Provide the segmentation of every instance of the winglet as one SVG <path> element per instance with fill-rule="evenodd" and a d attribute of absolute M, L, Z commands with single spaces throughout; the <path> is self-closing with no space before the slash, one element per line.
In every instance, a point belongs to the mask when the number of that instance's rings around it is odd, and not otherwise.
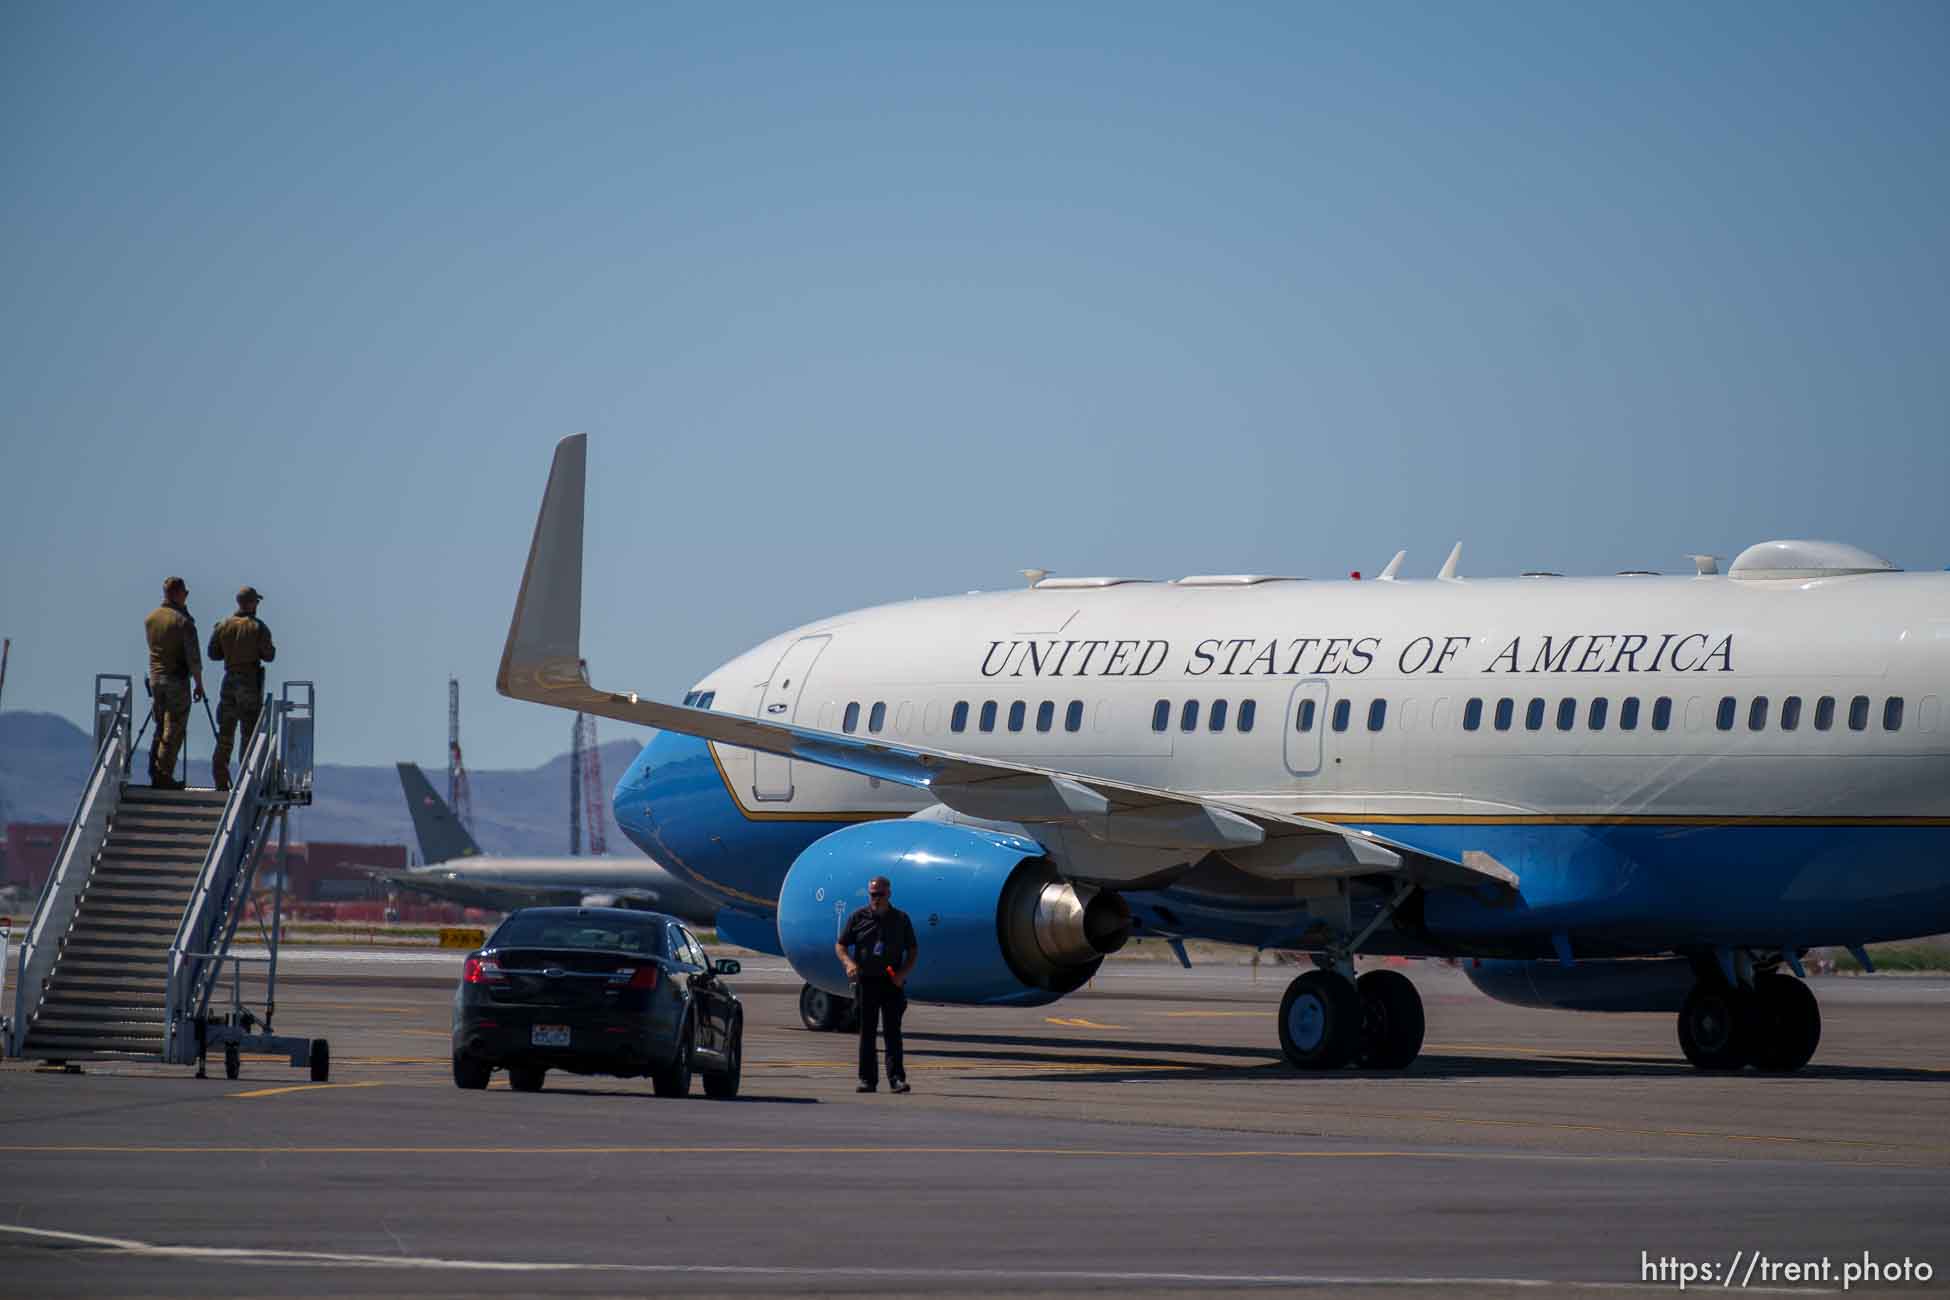
<path fill-rule="evenodd" d="M 1390 582 L 1395 581 L 1406 556 L 1406 550 L 1398 550 L 1391 560 L 1379 575 L 1377 580 Z"/>
<path fill-rule="evenodd" d="M 554 704 L 557 692 L 586 689 L 579 655 L 587 434 L 577 433 L 558 442 L 496 681 L 498 692 L 509 697 Z"/>
<path fill-rule="evenodd" d="M 1459 540 L 1452 549 L 1437 575 L 1438 579 L 1449 580 L 1454 580 L 1458 578 L 1458 567 L 1463 543 Z"/>

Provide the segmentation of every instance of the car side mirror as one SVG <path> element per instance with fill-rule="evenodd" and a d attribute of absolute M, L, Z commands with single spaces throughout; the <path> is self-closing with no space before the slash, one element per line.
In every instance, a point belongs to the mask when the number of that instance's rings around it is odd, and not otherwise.
<path fill-rule="evenodd" d="M 713 962 L 712 969 L 716 975 L 727 976 L 739 974 L 742 968 L 740 962 L 734 959 L 728 959 L 720 958 Z"/>

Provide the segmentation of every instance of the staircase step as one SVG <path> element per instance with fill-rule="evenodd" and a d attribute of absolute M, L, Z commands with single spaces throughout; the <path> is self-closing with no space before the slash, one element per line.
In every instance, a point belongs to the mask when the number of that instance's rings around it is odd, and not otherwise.
<path fill-rule="evenodd" d="M 185 862 L 161 862 L 149 860 L 112 858 L 105 855 L 95 868 L 93 880 L 114 879 L 122 880 L 143 879 L 168 881 L 186 877 L 193 881 L 201 870 L 201 859 Z"/>
<path fill-rule="evenodd" d="M 151 908 L 129 909 L 99 904 L 94 907 L 84 907 L 80 912 L 69 935 L 69 940 L 85 935 L 99 935 L 106 937 L 144 934 L 154 930 L 173 936 L 181 919 L 181 911 Z"/>
<path fill-rule="evenodd" d="M 131 784 L 124 786 L 122 804 L 144 807 L 185 808 L 222 808 L 228 801 L 229 793 L 207 788 L 195 788 L 166 791 L 147 786 Z"/>
<path fill-rule="evenodd" d="M 208 853 L 209 839 L 179 845 L 164 847 L 120 844 L 111 838 L 101 850 L 101 860 L 131 863 L 152 863 L 200 865 Z"/>
<path fill-rule="evenodd" d="M 57 1006 L 77 1009 L 98 1007 L 160 1009 L 167 1005 L 167 995 L 158 983 L 141 986 L 102 988 L 72 986 L 57 979 L 49 984 L 43 999 L 43 1013 Z"/>
<path fill-rule="evenodd" d="M 206 852 L 215 828 L 189 828 L 169 830 L 125 830 L 118 827 L 105 841 L 103 854 L 121 854 L 128 851 L 141 851 L 172 850 L 180 852 L 194 852 L 200 855 Z"/>
<path fill-rule="evenodd" d="M 89 1057 L 160 1060 L 164 1039 L 160 1033 L 154 1036 L 59 1035 L 31 1033 L 21 1055 L 29 1058 L 68 1060 Z"/>
<path fill-rule="evenodd" d="M 33 1032 L 65 1037 L 95 1034 L 110 1034 L 121 1037 L 161 1036 L 166 1019 L 163 1009 L 108 1007 L 87 1009 L 66 1005 L 57 1008 L 44 1005 L 33 1026 Z"/>
<path fill-rule="evenodd" d="M 165 998 L 163 991 L 167 975 L 166 969 L 144 970 L 137 972 L 120 973 L 104 972 L 85 973 L 57 972 L 50 980 L 45 997 L 49 1000 L 63 998 L 98 1000 Z M 141 1001 L 131 1001 L 129 1005 L 142 1005 Z"/>
<path fill-rule="evenodd" d="M 173 924 L 181 918 L 182 906 L 169 899 L 148 899 L 118 895 L 98 896 L 91 890 L 82 900 L 82 915 L 88 919 L 120 924 L 137 922 L 162 921 Z"/>
<path fill-rule="evenodd" d="M 194 877 L 187 881 L 159 879 L 147 874 L 135 875 L 112 873 L 105 875 L 98 871 L 91 880 L 84 897 L 85 901 L 113 902 L 119 906 L 161 906 L 167 904 L 180 907 L 180 901 L 186 901 L 194 888 Z"/>

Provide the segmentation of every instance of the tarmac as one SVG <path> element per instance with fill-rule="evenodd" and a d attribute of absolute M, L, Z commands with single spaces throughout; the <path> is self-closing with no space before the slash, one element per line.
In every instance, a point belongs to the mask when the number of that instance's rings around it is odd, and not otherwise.
<path fill-rule="evenodd" d="M 686 1293 L 1175 1293 L 1231 1289 L 1408 1295 L 1676 1291 L 1683 1262 L 1695 1285 L 1799 1295 L 1840 1290 L 1846 1265 L 1910 1263 L 1899 1294 L 1950 1289 L 1950 980 L 1930 977 L 1816 978 L 1826 1023 L 1817 1060 L 1796 1076 L 1700 1075 L 1679 1058 L 1670 1017 L 1542 1012 L 1493 1004 L 1442 965 L 1405 966 L 1424 991 L 1430 1028 L 1423 1056 L 1406 1073 L 1301 1074 L 1280 1061 L 1273 1017 L 1291 967 L 1113 962 L 1089 989 L 1044 1009 L 912 1008 L 907 1019 L 912 1095 L 854 1093 L 853 1039 L 799 1027 L 795 979 L 779 960 L 753 957 L 734 981 L 748 1015 L 743 1096 L 735 1102 L 654 1099 L 648 1083 L 551 1075 L 542 1094 L 458 1092 L 448 1072 L 448 1014 L 459 954 L 285 951 L 276 1028 L 331 1040 L 332 1081 L 318 1086 L 280 1059 L 246 1059 L 239 1081 L 154 1066 L 91 1064 L 79 1075 L 0 1064 L 0 1295 L 631 1294 L 679 1287 Z"/>

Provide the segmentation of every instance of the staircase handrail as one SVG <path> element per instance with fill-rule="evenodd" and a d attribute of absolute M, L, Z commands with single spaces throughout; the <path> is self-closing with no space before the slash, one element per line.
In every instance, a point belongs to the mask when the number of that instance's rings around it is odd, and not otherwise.
<path fill-rule="evenodd" d="M 101 737 L 87 784 L 64 836 L 53 867 L 41 890 L 33 917 L 20 950 L 8 1055 L 19 1056 L 38 1010 L 45 984 L 59 955 L 60 942 L 73 926 L 78 900 L 91 878 L 94 861 L 107 837 L 109 825 L 117 813 L 133 747 L 131 699 L 132 685 L 125 676 L 119 697 L 104 701 L 97 677 L 97 707 L 112 702 L 113 716 Z"/>
<path fill-rule="evenodd" d="M 225 952 L 255 867 L 262 828 L 266 823 L 278 776 L 282 708 L 277 701 L 265 701 L 217 829 L 207 851 L 190 900 L 169 951 L 164 1060 L 183 1065 L 195 1060 L 200 1049 L 193 1028 L 204 1014 L 221 962 L 205 955 Z"/>

